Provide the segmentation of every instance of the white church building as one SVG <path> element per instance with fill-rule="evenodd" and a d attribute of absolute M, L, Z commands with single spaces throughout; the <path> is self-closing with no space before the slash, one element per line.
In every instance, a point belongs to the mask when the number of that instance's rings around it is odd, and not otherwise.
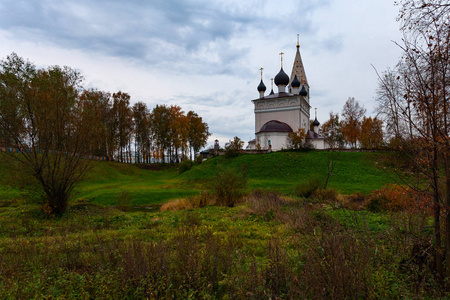
<path fill-rule="evenodd" d="M 278 93 L 274 93 L 272 80 L 272 91 L 267 95 L 265 95 L 266 87 L 263 82 L 261 69 L 261 81 L 257 88 L 259 94 L 259 98 L 253 100 L 255 117 L 255 132 L 256 138 L 250 141 L 247 149 L 253 149 L 270 150 L 274 151 L 291 148 L 291 142 L 288 136 L 290 132 L 297 132 L 300 127 L 304 129 L 307 135 L 306 142 L 316 149 L 324 149 L 329 148 L 329 144 L 323 136 L 319 134 L 319 124 L 316 111 L 316 117 L 313 123 L 314 131 L 310 131 L 310 90 L 300 53 L 300 46 L 297 38 L 297 50 L 290 78 L 283 69 L 283 53 L 280 53 L 281 57 L 281 69 L 274 79 L 275 84 L 278 89 Z"/>

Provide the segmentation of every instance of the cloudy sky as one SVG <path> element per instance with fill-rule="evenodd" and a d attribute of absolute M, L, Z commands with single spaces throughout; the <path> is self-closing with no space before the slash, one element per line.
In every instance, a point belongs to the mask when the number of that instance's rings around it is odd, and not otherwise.
<path fill-rule="evenodd" d="M 396 64 L 400 55 L 399 48 L 392 43 L 401 39 L 396 20 L 398 9 L 391 0 L 249 0 L 243 1 L 213 0 L 0 0 L 0 58 L 5 59 L 12 51 L 41 67 L 53 65 L 69 66 L 78 70 L 84 75 L 84 87 L 113 92 L 120 90 L 131 94 L 132 103 L 143 100 L 151 109 L 157 104 L 177 104 L 186 111 L 194 110 L 208 123 L 212 134 L 210 144 L 217 138 L 223 143 L 236 136 L 246 141 L 254 136 L 254 119 L 252 99 L 258 98 L 257 86 L 260 79 L 259 68 L 264 67 L 264 82 L 270 91 L 270 79 L 278 73 L 280 66 L 279 52 L 284 52 L 284 69 L 290 75 L 296 49 L 297 34 L 300 34 L 300 50 L 310 86 L 311 105 L 318 108 L 319 121 L 326 122 L 330 111 L 339 112 L 349 96 L 354 97 L 364 105 L 369 114 L 374 114 L 374 98 L 377 85 L 377 76 L 371 64 L 381 71 Z"/>

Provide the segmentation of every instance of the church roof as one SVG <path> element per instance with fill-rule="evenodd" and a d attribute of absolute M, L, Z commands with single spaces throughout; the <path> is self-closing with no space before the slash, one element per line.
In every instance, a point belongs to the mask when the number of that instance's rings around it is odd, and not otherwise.
<path fill-rule="evenodd" d="M 278 86 L 282 85 L 287 86 L 289 84 L 290 80 L 288 76 L 284 71 L 282 67 L 281 68 L 279 72 L 275 77 L 274 80 L 276 85 Z"/>
<path fill-rule="evenodd" d="M 290 85 L 294 79 L 295 75 L 297 75 L 299 81 L 300 81 L 302 85 L 306 85 L 309 86 L 303 64 L 299 49 L 300 47 L 298 43 L 297 46 L 297 50 L 294 62 L 293 67 L 290 78 Z"/>
<path fill-rule="evenodd" d="M 275 120 L 270 120 L 272 121 L 267 122 L 263 125 L 258 133 L 267 132 L 293 132 L 292 128 L 287 124 L 286 123 Z"/>
<path fill-rule="evenodd" d="M 291 83 L 291 87 L 295 88 L 299 88 L 301 84 L 297 77 L 297 75 L 295 75 L 293 81 Z"/>
<path fill-rule="evenodd" d="M 319 140 L 326 139 L 325 137 L 319 134 L 314 132 L 315 131 L 308 130 L 308 132 L 306 138 L 307 139 L 314 139 Z"/>
<path fill-rule="evenodd" d="M 266 91 L 266 87 L 263 82 L 261 78 L 261 81 L 257 88 L 258 91 L 260 92 L 264 92 Z"/>
<path fill-rule="evenodd" d="M 317 116 L 315 119 L 316 120 L 314 120 L 312 125 L 315 126 L 319 126 L 320 124 L 321 123 L 317 120 Z"/>

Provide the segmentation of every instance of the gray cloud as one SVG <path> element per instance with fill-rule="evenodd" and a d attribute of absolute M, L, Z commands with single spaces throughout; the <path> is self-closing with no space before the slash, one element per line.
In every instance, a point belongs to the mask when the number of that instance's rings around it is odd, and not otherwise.
<path fill-rule="evenodd" d="M 248 1 L 244 3 L 201 1 L 166 0 L 148 1 L 119 1 L 103 0 L 95 1 L 81 0 L 76 2 L 70 1 L 52 1 L 4 0 L 0 8 L 0 29 L 4 29 L 29 40 L 48 41 L 60 47 L 92 51 L 101 55 L 115 56 L 129 59 L 139 63 L 162 69 L 170 68 L 175 71 L 208 74 L 242 74 L 245 70 L 238 61 L 250 51 L 243 45 L 237 45 L 230 42 L 235 38 L 239 38 L 249 32 L 256 32 L 262 35 L 278 34 L 282 31 L 307 32 L 312 30 L 308 17 L 311 11 L 328 4 L 328 0 L 306 1 L 300 5 L 301 15 L 296 10 L 284 9 L 291 12 L 287 18 L 274 12 L 269 16 L 261 10 L 271 2 Z"/>

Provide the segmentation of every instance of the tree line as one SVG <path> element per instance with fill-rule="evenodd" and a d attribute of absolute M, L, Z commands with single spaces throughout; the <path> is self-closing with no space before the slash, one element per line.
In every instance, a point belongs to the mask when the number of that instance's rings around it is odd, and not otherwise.
<path fill-rule="evenodd" d="M 132 149 L 135 153 L 134 158 L 136 162 L 166 161 L 166 154 L 169 161 L 177 161 L 181 158 L 191 156 L 205 145 L 209 134 L 208 126 L 193 110 L 186 113 L 178 106 L 157 105 L 151 112 L 145 103 L 140 102 L 130 105 L 130 95 L 120 91 L 112 94 L 94 89 L 84 89 L 82 85 L 82 75 L 69 67 L 51 66 L 47 68 L 39 68 L 13 53 L 0 62 L 0 146 L 13 148 L 19 151 L 7 152 L 10 161 L 18 162 L 17 172 L 22 172 L 34 179 L 38 194 L 33 197 L 41 202 L 43 210 L 51 214 L 60 214 L 64 212 L 74 188 L 82 179 L 92 165 L 86 156 L 105 156 L 112 160 L 130 162 Z"/>
<path fill-rule="evenodd" d="M 348 147 L 352 148 L 373 149 L 379 149 L 383 147 L 385 143 L 384 142 L 383 121 L 377 117 L 365 117 L 366 109 L 354 98 L 350 96 L 345 103 L 341 115 L 341 119 L 339 118 L 339 114 L 331 112 L 328 120 L 322 124 L 321 129 L 322 134 L 328 140 L 331 149 Z"/>
<path fill-rule="evenodd" d="M 184 157 L 192 158 L 205 145 L 210 134 L 208 126 L 196 112 L 190 111 L 186 113 L 177 105 L 157 105 L 151 111 L 143 101 L 130 105 L 130 95 L 122 91 L 111 93 L 93 89 L 85 89 L 81 86 L 82 78 L 79 73 L 67 67 L 52 66 L 47 69 L 38 69 L 32 64 L 24 60 L 13 53 L 0 63 L 0 144 L 4 147 L 16 147 L 22 149 L 36 147 L 43 151 L 64 149 L 81 154 L 106 157 L 110 160 L 125 162 L 147 163 L 158 161 L 167 161 L 177 162 Z M 64 144 L 71 138 L 60 139 L 47 144 L 46 135 L 55 136 L 55 131 L 65 131 L 70 136 L 76 134 L 73 130 L 77 130 L 84 141 L 76 148 Z M 57 72 L 61 78 L 60 86 L 55 85 L 52 78 Z M 72 117 L 79 123 L 76 127 L 64 117 Z M 55 127 L 48 127 L 53 123 Z"/>

